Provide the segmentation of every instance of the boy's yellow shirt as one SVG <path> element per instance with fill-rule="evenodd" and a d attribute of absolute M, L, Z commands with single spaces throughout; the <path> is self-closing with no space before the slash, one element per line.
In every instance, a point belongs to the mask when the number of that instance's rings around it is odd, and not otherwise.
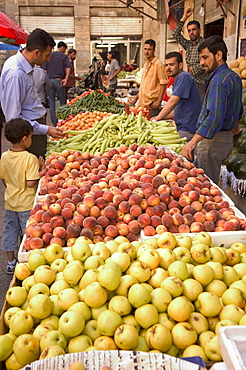
<path fill-rule="evenodd" d="M 0 162 L 0 178 L 4 180 L 6 184 L 5 196 L 5 209 L 8 210 L 18 212 L 27 211 L 32 209 L 37 187 L 29 188 L 27 185 L 27 180 L 37 180 L 40 178 L 39 173 L 39 163 L 37 157 L 26 151 L 16 152 L 9 150 L 3 153 Z"/>

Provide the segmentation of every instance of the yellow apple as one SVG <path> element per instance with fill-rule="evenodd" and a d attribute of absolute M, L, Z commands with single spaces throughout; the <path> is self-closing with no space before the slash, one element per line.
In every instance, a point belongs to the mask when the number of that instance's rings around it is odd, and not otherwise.
<path fill-rule="evenodd" d="M 47 263 L 46 258 L 45 260 L 43 251 L 39 250 L 38 249 L 36 253 L 32 253 L 32 251 L 28 256 L 28 266 L 31 271 L 35 271 L 37 267 L 42 265 L 46 265 Z"/>
<path fill-rule="evenodd" d="M 115 331 L 114 336 L 114 340 L 118 348 L 122 350 L 132 350 L 138 345 L 139 341 L 138 337 L 138 333 L 135 327 L 131 325 L 125 324 L 121 324 Z"/>
<path fill-rule="evenodd" d="M 124 324 L 128 324 L 134 326 L 138 332 L 139 334 L 140 332 L 141 328 L 137 321 L 136 320 L 135 316 L 132 314 L 128 315 L 122 317 L 123 323 Z M 139 335 L 145 336 L 142 333 Z M 144 330 L 146 329 L 141 329 L 143 330 Z"/>
<path fill-rule="evenodd" d="M 211 238 L 210 234 L 206 233 L 208 232 L 203 231 L 198 233 L 193 237 L 192 241 L 195 242 L 193 241 L 198 241 L 204 244 L 205 244 L 210 247 L 212 242 L 212 238 Z"/>
<path fill-rule="evenodd" d="M 170 318 L 166 312 L 162 312 L 164 313 L 159 313 L 158 317 L 159 317 L 158 323 L 165 326 L 170 332 L 176 323 L 175 320 L 174 321 L 171 317 Z"/>
<path fill-rule="evenodd" d="M 73 337 L 77 336 L 81 334 L 83 330 L 85 325 L 85 321 L 83 315 L 78 311 L 67 311 L 62 314 L 59 320 L 58 330 L 68 337 Z"/>
<path fill-rule="evenodd" d="M 145 337 L 141 336 L 139 336 L 139 342 L 137 346 L 132 350 L 135 351 L 149 352 L 150 348 L 147 343 Z"/>
<path fill-rule="evenodd" d="M 149 347 L 153 349 L 154 350 L 158 350 L 162 352 L 165 352 L 169 350 L 172 344 L 172 339 L 170 331 L 163 325 L 159 324 L 155 324 L 148 329 L 145 336 L 146 341 Z"/>
<path fill-rule="evenodd" d="M 16 312 L 21 311 L 21 308 L 16 306 L 12 307 L 11 307 L 6 310 L 4 314 L 4 322 L 7 327 L 9 327 L 9 323 L 11 318 Z"/>
<path fill-rule="evenodd" d="M 50 266 L 52 270 L 56 273 L 58 272 L 62 272 L 67 264 L 67 261 L 65 259 L 61 258 L 58 258 L 52 262 Z"/>
<path fill-rule="evenodd" d="M 14 274 L 16 277 L 18 279 L 22 281 L 23 280 L 29 276 L 32 275 L 32 272 L 28 266 L 28 264 L 24 262 L 19 262 L 21 263 L 17 263 L 15 269 Z"/>
<path fill-rule="evenodd" d="M 47 347 L 40 355 L 39 360 L 42 360 L 55 357 L 60 355 L 64 355 L 65 353 L 64 349 L 60 346 L 56 345 L 54 345 Z"/>
<path fill-rule="evenodd" d="M 48 286 L 46 284 L 42 283 L 35 283 L 30 289 L 27 297 L 29 301 L 35 296 L 41 294 L 43 294 L 47 296 L 47 298 L 50 294 L 50 291 Z"/>
<path fill-rule="evenodd" d="M 84 329 L 82 333 L 82 335 L 84 335 L 88 336 L 92 339 L 93 343 L 96 339 L 97 338 L 101 336 L 101 334 L 97 327 L 97 320 L 89 320 L 85 325 Z"/>
<path fill-rule="evenodd" d="M 121 317 L 120 314 L 114 311 L 108 309 L 108 310 L 103 311 L 99 316 L 97 320 L 97 327 L 101 335 L 112 336 L 114 335 L 115 331 L 123 322 Z"/>
<path fill-rule="evenodd" d="M 218 336 L 216 335 L 206 344 L 205 349 L 205 353 L 209 360 L 217 362 L 222 361 L 222 358 L 218 341 Z"/>
<path fill-rule="evenodd" d="M 46 318 L 42 320 L 41 320 L 40 324 L 43 325 L 51 325 L 54 329 L 55 330 L 59 329 L 58 328 L 59 321 L 59 317 L 55 315 L 52 315 L 52 314 Z"/>
<path fill-rule="evenodd" d="M 13 345 L 13 351 L 18 362 L 23 366 L 28 364 L 38 359 L 39 357 L 40 351 L 39 342 L 33 335 L 29 334 L 22 334 L 16 339 Z"/>
<path fill-rule="evenodd" d="M 209 330 L 202 332 L 199 336 L 197 341 L 198 345 L 200 345 L 205 351 L 205 347 L 209 340 L 213 338 L 215 335 L 215 333 L 213 331 Z"/>
<path fill-rule="evenodd" d="M 9 325 L 10 330 L 14 335 L 19 336 L 23 334 L 29 334 L 32 329 L 34 325 L 34 321 L 32 316 L 29 312 L 22 310 L 17 312 L 10 318 Z"/>
<path fill-rule="evenodd" d="M 67 346 L 67 341 L 64 335 L 60 331 L 56 330 L 53 330 L 49 331 L 45 334 L 42 337 L 40 341 L 40 348 L 42 352 L 48 347 L 54 345 L 58 345 L 64 349 L 62 350 L 65 350 Z"/>
<path fill-rule="evenodd" d="M 236 321 L 232 319 L 222 319 L 224 320 L 220 320 L 217 324 L 215 328 L 215 334 L 217 335 L 219 334 L 219 330 L 221 327 L 228 326 L 233 326 L 238 325 Z"/>
<path fill-rule="evenodd" d="M 174 262 L 170 264 L 168 268 L 168 272 L 169 276 L 177 277 L 178 278 L 183 281 L 189 277 L 188 270 L 185 262 L 181 261 L 174 261 Z"/>
<path fill-rule="evenodd" d="M 193 344 L 184 349 L 183 354 L 182 352 L 182 357 L 194 357 L 198 356 L 202 358 L 204 362 L 206 362 L 208 361 L 208 357 L 206 355 L 204 350 L 201 346 L 194 344 Z"/>
<path fill-rule="evenodd" d="M 184 247 L 188 249 L 189 251 L 192 245 L 192 238 L 190 236 L 183 234 L 179 234 L 181 235 L 176 235 L 176 248 L 179 247 Z"/>
<path fill-rule="evenodd" d="M 235 264 L 233 267 L 234 269 L 237 273 L 240 279 L 244 278 L 242 277 L 246 275 L 246 263 L 237 263 L 239 264 Z"/>
<path fill-rule="evenodd" d="M 79 283 L 79 286 L 81 290 L 87 288 L 85 287 L 92 283 L 98 281 L 98 271 L 93 269 L 88 269 L 90 270 L 85 271 Z"/>
<path fill-rule="evenodd" d="M 172 249 L 164 248 L 159 248 L 155 251 L 157 251 L 160 257 L 160 261 L 159 266 L 164 269 L 167 270 L 170 264 L 177 260 L 177 258 L 173 250 Z"/>
<path fill-rule="evenodd" d="M 129 267 L 127 271 L 127 274 L 134 276 L 140 283 L 148 281 L 150 277 L 150 270 L 149 266 L 144 263 L 139 261 L 134 261 Z"/>
<path fill-rule="evenodd" d="M 109 310 L 112 310 L 118 313 L 122 316 L 124 316 L 130 314 L 132 310 L 132 307 L 127 297 L 118 295 L 116 295 L 112 297 L 109 302 L 108 305 Z"/>
<path fill-rule="evenodd" d="M 90 247 L 89 244 L 86 243 L 77 239 L 77 240 L 73 246 L 71 247 L 71 251 L 72 257 L 76 260 L 77 260 L 84 262 L 90 255 L 91 257 L 92 252 Z"/>
<path fill-rule="evenodd" d="M 190 250 L 191 256 L 194 261 L 201 264 L 206 262 L 210 260 L 211 258 L 211 254 L 210 249 L 208 245 L 201 242 L 199 242 L 197 243 L 192 245 L 191 249 Z"/>
<path fill-rule="evenodd" d="M 108 336 L 100 336 L 94 341 L 94 345 L 100 349 L 101 350 L 117 350 L 118 348 L 115 343 L 113 339 L 114 338 L 112 338 Z"/>
<path fill-rule="evenodd" d="M 79 335 L 69 340 L 67 348 L 68 349 L 68 353 L 72 353 L 81 352 L 85 351 L 87 348 L 92 346 L 93 344 L 92 340 L 89 336 L 85 335 Z"/>
<path fill-rule="evenodd" d="M 13 341 L 9 336 L 5 335 L 0 335 L 0 361 L 4 361 L 12 354 L 13 350 Z"/>
<path fill-rule="evenodd" d="M 158 236 L 157 241 L 157 246 L 160 248 L 165 248 L 174 249 L 176 246 L 177 242 L 175 236 L 170 232 L 165 232 Z"/>
<path fill-rule="evenodd" d="M 83 302 L 76 302 L 68 308 L 68 311 L 76 311 L 80 312 L 83 316 L 85 320 L 85 322 L 89 321 L 91 317 L 91 311 L 89 307 Z"/>
<path fill-rule="evenodd" d="M 43 294 L 38 294 L 31 298 L 30 302 L 29 300 L 29 305 L 28 309 L 31 314 L 34 318 L 43 319 L 47 317 L 52 313 L 53 307 L 53 303 L 50 298 Z"/>
<path fill-rule="evenodd" d="M 246 244 L 242 242 L 234 242 L 236 243 L 232 243 L 230 246 L 230 248 L 234 249 L 241 254 L 244 253 L 246 253 Z"/>
<path fill-rule="evenodd" d="M 149 281 L 148 279 L 148 283 L 154 288 L 157 288 L 161 286 L 162 281 L 166 279 L 168 276 L 168 272 L 164 269 L 160 267 L 156 267 L 158 268 L 151 270 L 151 275 Z M 166 250 L 168 249 L 163 249 Z"/>
<path fill-rule="evenodd" d="M 158 312 L 166 312 L 169 304 L 172 300 L 172 296 L 171 295 L 168 291 L 163 288 L 155 288 L 151 293 L 151 303 L 157 308 Z"/>
<path fill-rule="evenodd" d="M 243 294 L 241 290 L 237 288 L 232 288 L 230 287 L 223 293 L 221 298 L 224 305 L 233 304 L 234 304 L 243 309 L 245 306 L 245 301 L 243 297 Z"/>
<path fill-rule="evenodd" d="M 144 286 L 141 284 L 135 284 L 131 286 L 128 292 L 128 299 L 130 303 L 133 307 L 137 308 L 141 306 L 150 302 L 151 300 L 151 294 L 149 290 Z"/>
<path fill-rule="evenodd" d="M 208 329 L 208 322 L 205 316 L 198 312 L 192 312 L 190 315 L 190 316 L 187 321 L 191 324 L 196 331 L 199 336 L 202 332 L 209 330 Z"/>
<path fill-rule="evenodd" d="M 145 304 L 147 305 L 143 305 L 135 310 L 135 316 L 136 320 L 141 327 L 145 329 L 147 329 L 151 326 L 157 323 L 158 323 L 159 318 L 158 315 L 158 311 L 156 307 L 152 304 Z"/>
<path fill-rule="evenodd" d="M 130 275 L 124 275 L 120 277 L 120 283 L 115 292 L 116 294 L 126 296 L 127 298 L 129 290 L 131 286 L 138 283 L 138 280 L 134 277 Z"/>
<path fill-rule="evenodd" d="M 203 291 L 203 287 L 202 287 L 201 283 L 194 279 L 190 278 L 189 278 L 185 280 L 184 279 L 182 286 L 183 284 L 183 295 L 185 296 L 192 301 L 194 301 L 198 298 L 199 294 Z"/>
<path fill-rule="evenodd" d="M 96 256 L 101 257 L 104 261 L 111 256 L 111 252 L 108 247 L 104 244 L 105 245 L 98 245 L 98 242 L 92 249 L 92 256 Z"/>
<path fill-rule="evenodd" d="M 195 330 L 191 324 L 187 322 L 178 322 L 173 328 L 171 332 L 173 341 L 173 343 L 176 347 L 180 349 L 184 349 L 189 346 L 196 343 L 197 338 L 197 334 Z"/>
<path fill-rule="evenodd" d="M 214 316 L 216 317 L 209 317 L 207 318 L 208 322 L 208 327 L 209 331 L 211 331 L 215 332 L 215 328 L 218 322 L 220 321 L 218 316 Z"/>
<path fill-rule="evenodd" d="M 226 290 L 227 290 L 227 286 L 226 285 L 223 281 L 217 279 L 213 279 L 205 288 L 205 291 L 212 293 L 213 293 L 219 297 L 219 299 Z"/>
<path fill-rule="evenodd" d="M 220 262 L 209 261 L 205 264 L 211 267 L 213 269 L 214 273 L 214 279 L 218 279 L 221 280 L 223 278 L 224 274 L 223 266 L 222 265 Z"/>
<path fill-rule="evenodd" d="M 120 283 L 120 280 L 121 276 L 118 272 L 113 269 L 107 268 L 108 269 L 103 269 L 100 271 L 99 272 L 97 278 L 98 278 L 98 282 L 101 286 L 110 291 L 113 291 L 117 289 Z"/>
<path fill-rule="evenodd" d="M 67 281 L 63 280 L 57 280 L 59 281 L 55 281 L 50 287 L 50 294 L 53 295 L 57 295 L 62 291 L 66 289 L 70 288 L 70 284 Z"/>
<path fill-rule="evenodd" d="M 44 325 L 40 324 L 37 326 L 36 327 L 33 332 L 33 336 L 39 340 L 40 341 L 43 335 L 44 335 L 49 331 L 50 331 L 55 329 L 50 325 Z"/>
<path fill-rule="evenodd" d="M 68 288 L 63 290 L 58 293 L 58 301 L 60 308 L 66 311 L 71 306 L 75 303 L 80 301 L 79 300 L 78 293 L 73 289 L 72 288 Z"/>
<path fill-rule="evenodd" d="M 61 316 L 61 315 L 64 311 L 64 310 L 60 308 L 58 299 L 58 295 L 50 295 L 49 297 L 53 304 L 53 308 L 51 314 L 54 315 Z"/>
<path fill-rule="evenodd" d="M 192 271 L 192 272 L 194 279 L 201 283 L 204 286 L 208 285 L 214 278 L 214 272 L 213 268 L 206 264 L 202 265 L 196 265 Z"/>
<path fill-rule="evenodd" d="M 177 258 L 177 259 L 186 263 L 192 262 L 191 261 L 191 255 L 189 249 L 185 247 L 181 246 L 180 247 L 176 247 L 173 251 Z"/>
<path fill-rule="evenodd" d="M 184 296 L 180 296 L 173 299 L 169 304 L 167 310 L 168 315 L 173 319 L 178 322 L 185 321 L 187 320 L 192 312 L 194 312 L 195 308 L 191 302 L 188 298 Z"/>
<path fill-rule="evenodd" d="M 202 313 L 205 317 L 213 317 L 219 314 L 222 308 L 222 304 L 218 296 L 212 293 L 208 292 L 202 292 L 198 297 L 197 301 L 197 305 L 196 307 L 198 312 Z"/>
<path fill-rule="evenodd" d="M 58 244 L 51 244 L 45 248 L 44 251 L 44 256 L 48 263 L 50 263 L 50 264 L 58 258 L 62 258 L 64 254 L 64 252 L 62 246 Z"/>
<path fill-rule="evenodd" d="M 227 286 L 228 287 L 234 282 L 240 279 L 237 273 L 233 267 L 231 266 L 223 266 L 224 274 L 222 281 L 223 280 Z"/>
<path fill-rule="evenodd" d="M 25 301 L 27 297 L 27 292 L 25 289 L 25 288 L 19 286 L 15 286 L 13 287 L 8 289 L 6 293 L 6 301 L 12 306 L 21 306 Z"/>

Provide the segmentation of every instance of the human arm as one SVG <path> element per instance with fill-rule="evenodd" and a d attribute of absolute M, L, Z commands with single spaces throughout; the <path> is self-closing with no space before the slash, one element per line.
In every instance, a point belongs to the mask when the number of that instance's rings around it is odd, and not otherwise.
<path fill-rule="evenodd" d="M 199 135 L 200 134 L 195 134 L 191 140 L 182 148 L 182 155 L 189 160 L 193 160 L 192 152 L 200 141 L 203 139 L 203 136 Z"/>
<path fill-rule="evenodd" d="M 43 166 L 44 166 L 44 159 L 41 155 L 38 159 L 39 165 L 39 171 L 41 171 Z"/>
<path fill-rule="evenodd" d="M 113 80 L 120 72 L 122 70 L 118 69 L 117 69 L 111 77 L 109 77 L 109 81 Z"/>
<path fill-rule="evenodd" d="M 178 103 L 180 99 L 180 97 L 173 95 L 171 97 L 162 109 L 159 114 L 155 117 L 152 118 L 156 120 L 156 121 L 160 121 L 160 120 L 173 118 L 173 110 Z"/>
<path fill-rule="evenodd" d="M 54 138 L 58 138 L 59 139 L 64 137 L 65 133 L 59 128 L 54 127 L 52 126 L 48 126 L 48 129 L 47 134 L 52 137 Z"/>
<path fill-rule="evenodd" d="M 190 17 L 193 12 L 193 10 L 190 6 L 186 8 L 182 17 L 175 28 L 174 33 L 173 31 L 173 36 L 180 45 L 185 49 L 187 48 L 189 44 L 189 40 L 188 40 L 181 35 L 184 24 L 189 17 Z"/>
<path fill-rule="evenodd" d="M 6 188 L 6 183 L 4 179 L 2 179 L 2 183 Z"/>
<path fill-rule="evenodd" d="M 67 68 L 66 69 L 66 74 L 64 79 L 62 80 L 61 81 L 62 86 L 65 86 L 67 83 L 70 76 L 71 68 L 71 67 Z"/>
<path fill-rule="evenodd" d="M 27 182 L 26 182 L 28 187 L 31 188 L 36 186 L 39 180 L 27 180 Z"/>

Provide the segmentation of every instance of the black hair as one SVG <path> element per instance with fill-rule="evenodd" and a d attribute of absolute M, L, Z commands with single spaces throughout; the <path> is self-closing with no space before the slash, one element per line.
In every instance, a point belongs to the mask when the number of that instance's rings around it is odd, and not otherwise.
<path fill-rule="evenodd" d="M 70 48 L 68 51 L 68 54 L 74 53 L 78 53 L 77 52 L 74 48 Z"/>
<path fill-rule="evenodd" d="M 197 29 L 200 29 L 200 23 L 199 22 L 195 20 L 192 20 L 188 22 L 187 27 L 191 25 L 195 25 L 199 28 Z"/>
<path fill-rule="evenodd" d="M 113 51 L 108 51 L 108 54 L 110 54 L 114 60 L 116 57 L 116 53 Z"/>
<path fill-rule="evenodd" d="M 227 51 L 228 53 L 227 47 L 221 36 L 215 35 L 209 37 L 203 41 L 201 43 L 198 47 L 198 52 L 200 53 L 203 49 L 207 48 L 213 55 L 216 55 L 217 52 L 220 51 L 222 52 L 222 57 L 225 63 L 227 59 Z"/>
<path fill-rule="evenodd" d="M 155 40 L 151 39 L 147 39 L 144 44 L 147 44 L 153 46 L 154 50 L 156 48 L 156 44 Z"/>
<path fill-rule="evenodd" d="M 26 43 L 26 49 L 30 52 L 35 50 L 38 49 L 42 52 L 46 50 L 48 46 L 54 47 L 55 46 L 55 42 L 52 36 L 48 33 L 42 29 L 38 28 L 37 28 L 31 32 L 28 37 Z"/>
<path fill-rule="evenodd" d="M 61 41 L 60 41 L 57 46 L 58 48 L 65 47 L 67 50 L 67 46 L 65 42 Z"/>
<path fill-rule="evenodd" d="M 183 62 L 183 58 L 181 54 L 181 53 L 174 51 L 172 52 L 170 52 L 165 55 L 165 59 L 167 59 L 176 58 L 176 59 L 178 63 L 182 63 Z"/>
<path fill-rule="evenodd" d="M 33 128 L 31 124 L 27 121 L 19 118 L 20 119 L 12 119 L 6 123 L 5 129 L 4 132 L 6 139 L 12 143 L 12 144 L 16 144 L 20 142 L 24 136 L 28 136 L 29 135 L 33 132 Z"/>

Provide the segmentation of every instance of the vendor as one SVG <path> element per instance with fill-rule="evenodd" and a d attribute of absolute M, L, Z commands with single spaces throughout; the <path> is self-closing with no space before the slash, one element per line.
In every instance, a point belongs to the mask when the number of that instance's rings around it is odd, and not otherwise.
<path fill-rule="evenodd" d="M 133 66 L 128 64 L 124 64 L 123 67 L 124 71 L 128 72 L 132 72 L 134 69 L 134 67 Z"/>

